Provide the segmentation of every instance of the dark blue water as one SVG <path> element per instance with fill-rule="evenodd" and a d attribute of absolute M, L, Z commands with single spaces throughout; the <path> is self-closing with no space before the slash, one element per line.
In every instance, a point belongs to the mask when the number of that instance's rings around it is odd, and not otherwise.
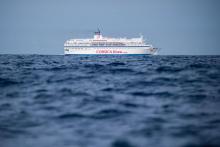
<path fill-rule="evenodd" d="M 160 147 L 179 147 L 220 146 L 220 56 L 58 56 L 24 55 L 0 55 L 0 146 L 3 147 L 145 147 L 149 146 Z"/>

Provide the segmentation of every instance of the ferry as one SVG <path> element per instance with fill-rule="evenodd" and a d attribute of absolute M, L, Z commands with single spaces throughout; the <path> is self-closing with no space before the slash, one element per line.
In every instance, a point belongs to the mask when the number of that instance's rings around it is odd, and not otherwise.
<path fill-rule="evenodd" d="M 67 40 L 64 44 L 64 53 L 65 55 L 72 54 L 118 54 L 134 54 L 153 55 L 157 54 L 158 50 L 159 49 L 155 48 L 150 44 L 145 43 L 145 41 L 141 35 L 139 38 L 129 38 L 131 39 L 123 38 L 115 38 L 103 37 L 99 29 L 98 31 L 96 31 L 93 38 L 83 39 L 71 39 Z"/>

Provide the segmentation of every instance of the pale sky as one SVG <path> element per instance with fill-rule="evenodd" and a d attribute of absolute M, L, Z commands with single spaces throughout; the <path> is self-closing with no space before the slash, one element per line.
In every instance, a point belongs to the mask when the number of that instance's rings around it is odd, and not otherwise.
<path fill-rule="evenodd" d="M 220 55 L 220 0 L 0 0 L 0 54 L 63 54 L 63 45 L 66 40 L 72 38 L 84 38 L 93 37 L 93 33 L 99 27 L 104 36 L 115 37 L 138 37 L 141 32 L 147 42 L 152 44 L 156 47 L 161 48 L 160 54 L 165 55 Z"/>

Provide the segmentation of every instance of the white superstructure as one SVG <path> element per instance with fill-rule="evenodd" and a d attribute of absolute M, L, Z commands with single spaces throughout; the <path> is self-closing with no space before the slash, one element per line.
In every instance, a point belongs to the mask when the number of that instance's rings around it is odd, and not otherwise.
<path fill-rule="evenodd" d="M 101 31 L 97 31 L 94 36 L 93 38 L 87 39 L 73 39 L 67 40 L 64 44 L 64 54 L 144 54 L 153 55 L 157 53 L 157 49 L 152 46 L 153 45 L 147 44 L 145 42 L 142 36 L 139 38 L 133 38 L 129 39 L 125 38 L 113 38 L 103 37 L 100 32 Z"/>

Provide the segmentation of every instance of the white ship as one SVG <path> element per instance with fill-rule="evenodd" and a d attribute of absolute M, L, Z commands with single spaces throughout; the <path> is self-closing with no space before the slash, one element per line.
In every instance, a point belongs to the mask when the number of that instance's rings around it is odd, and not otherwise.
<path fill-rule="evenodd" d="M 142 36 L 138 38 L 133 38 L 129 39 L 125 38 L 113 38 L 103 37 L 100 32 L 99 29 L 95 34 L 93 38 L 85 39 L 73 39 L 67 40 L 64 44 L 64 54 L 139 54 L 154 55 L 157 53 L 158 49 L 153 47 L 151 44 L 146 44 Z"/>

